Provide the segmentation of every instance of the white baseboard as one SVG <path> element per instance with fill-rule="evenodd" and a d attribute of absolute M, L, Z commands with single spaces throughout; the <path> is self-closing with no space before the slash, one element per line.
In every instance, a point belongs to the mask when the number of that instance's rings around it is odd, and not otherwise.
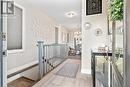
<path fill-rule="evenodd" d="M 17 75 L 16 75 L 7 79 L 7 83 L 9 83 L 21 77 L 21 75 L 19 74 Z"/>
<path fill-rule="evenodd" d="M 22 66 L 17 67 L 9 70 L 7 71 L 7 75 L 8 75 L 21 70 L 28 67 L 38 63 L 38 61 L 34 61 L 34 62 L 29 63 Z M 18 74 L 14 76 L 7 79 L 7 83 L 9 83 L 23 76 L 20 74 Z"/>
<path fill-rule="evenodd" d="M 91 70 L 85 69 L 81 69 L 81 73 L 91 75 Z"/>
<path fill-rule="evenodd" d="M 21 66 L 19 66 L 18 67 L 8 70 L 7 73 L 8 75 L 21 70 L 33 65 L 38 63 L 38 61 L 35 61 Z"/>

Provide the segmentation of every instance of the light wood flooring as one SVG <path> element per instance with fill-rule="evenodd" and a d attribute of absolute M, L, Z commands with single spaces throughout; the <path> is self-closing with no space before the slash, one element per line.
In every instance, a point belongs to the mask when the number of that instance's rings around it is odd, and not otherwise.
<path fill-rule="evenodd" d="M 92 77 L 89 75 L 81 74 L 80 71 L 81 73 L 80 66 L 78 72 L 76 76 L 76 78 L 72 78 L 60 76 L 56 75 L 56 72 L 63 67 L 64 64 L 69 63 L 76 63 L 80 65 L 80 61 L 82 60 L 72 59 L 68 59 L 60 65 L 55 69 L 49 73 L 41 80 L 32 87 L 92 87 Z"/>

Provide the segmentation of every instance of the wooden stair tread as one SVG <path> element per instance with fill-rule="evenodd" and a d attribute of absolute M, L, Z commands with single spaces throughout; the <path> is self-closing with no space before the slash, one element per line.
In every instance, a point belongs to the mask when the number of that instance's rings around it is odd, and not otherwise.
<path fill-rule="evenodd" d="M 9 83 L 8 82 L 8 87 L 32 87 L 36 82 L 32 80 L 25 77 L 20 77 L 22 78 L 19 78 Z"/>

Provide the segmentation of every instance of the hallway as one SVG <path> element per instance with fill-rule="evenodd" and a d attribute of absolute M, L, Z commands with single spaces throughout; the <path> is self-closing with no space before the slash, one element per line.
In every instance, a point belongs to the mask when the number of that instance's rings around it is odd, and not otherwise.
<path fill-rule="evenodd" d="M 55 69 L 49 73 L 41 80 L 36 84 L 32 87 L 92 87 L 92 83 L 91 80 L 92 80 L 91 76 L 90 76 L 83 74 L 80 73 L 80 64 L 80 60 L 74 59 L 68 59 L 60 65 Z M 79 66 L 78 71 L 76 75 L 76 78 L 72 78 L 64 76 L 58 75 L 55 74 L 59 71 L 59 70 L 63 68 L 63 66 L 67 64 L 67 63 L 76 64 L 78 64 Z"/>
<path fill-rule="evenodd" d="M 130 50 L 128 49 L 129 45 L 126 45 L 130 43 L 129 38 L 130 29 L 127 33 L 127 22 L 126 13 L 124 0 L 37 0 L 1 0 L 1 15 L 0 44 L 0 87 L 126 87 L 130 87 L 129 82 L 129 74 L 130 69 L 126 66 L 130 66 L 129 59 Z M 124 85 L 128 83 L 127 86 Z"/>

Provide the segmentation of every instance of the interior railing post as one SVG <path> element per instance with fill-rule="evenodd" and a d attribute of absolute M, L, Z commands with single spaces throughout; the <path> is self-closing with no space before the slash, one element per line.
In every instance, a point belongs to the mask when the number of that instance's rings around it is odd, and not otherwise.
<path fill-rule="evenodd" d="M 39 66 L 39 78 L 40 80 L 43 76 L 43 68 L 44 70 L 43 63 L 44 54 L 43 41 L 38 41 L 38 54 Z"/>
<path fill-rule="evenodd" d="M 68 54 L 68 46 L 69 45 L 65 44 L 65 58 L 67 58 Z"/>
<path fill-rule="evenodd" d="M 49 54 L 48 50 L 49 52 L 48 47 L 50 46 L 46 46 L 46 50 L 47 54 L 46 59 L 46 74 L 48 71 L 48 58 L 49 60 L 48 56 Z"/>
<path fill-rule="evenodd" d="M 45 46 L 45 64 L 44 62 L 45 66 L 45 69 L 44 67 L 45 73 L 46 75 L 47 71 L 47 59 L 48 55 L 47 46 Z"/>
<path fill-rule="evenodd" d="M 59 55 L 61 58 L 62 54 L 61 46 L 59 47 L 60 53 L 60 55 Z"/>

